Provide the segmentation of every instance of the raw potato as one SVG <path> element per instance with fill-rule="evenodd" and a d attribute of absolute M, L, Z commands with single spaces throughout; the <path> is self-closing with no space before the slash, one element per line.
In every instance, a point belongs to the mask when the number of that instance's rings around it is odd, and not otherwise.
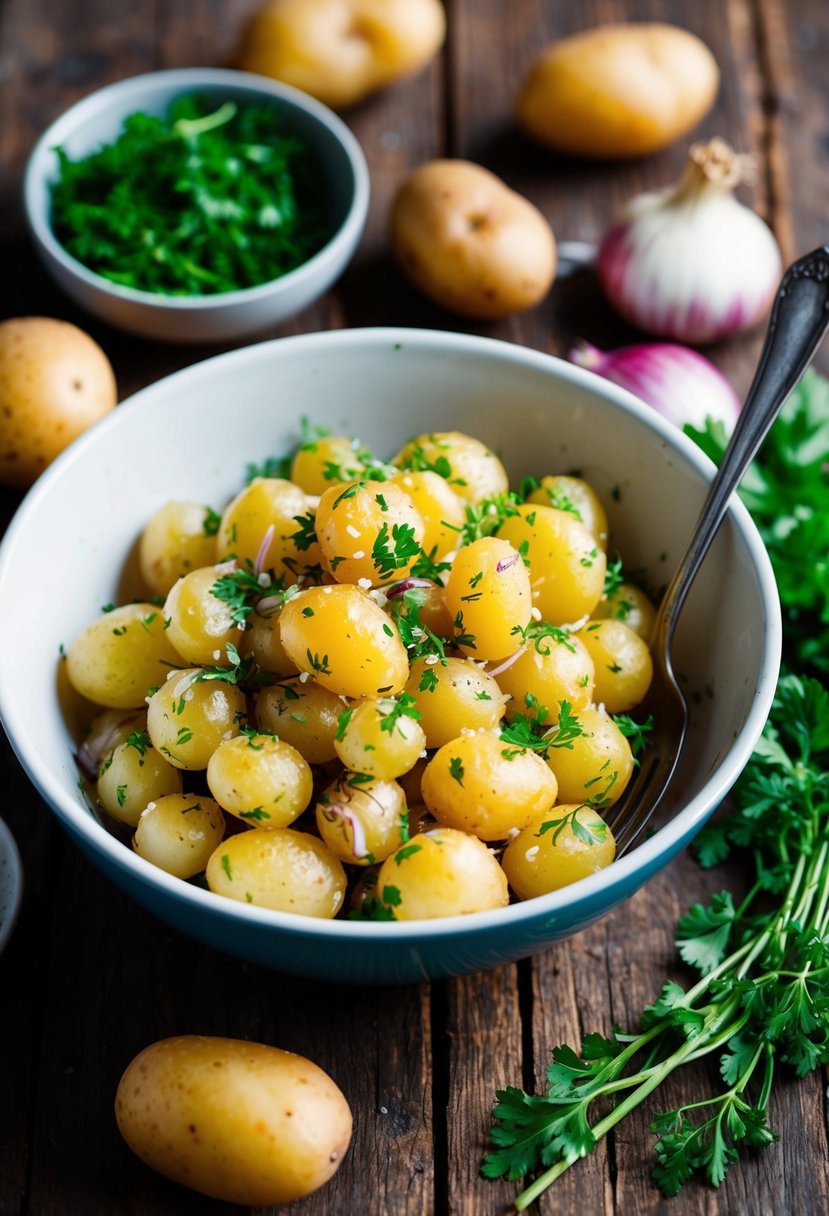
<path fill-rule="evenodd" d="M 420 289 L 444 307 L 456 313 L 482 319 L 497 319 L 532 307 L 545 297 L 555 277 L 556 245 L 550 225 L 538 209 L 485 168 L 462 160 L 435 160 L 420 167 L 403 183 L 394 201 L 391 218 L 391 237 L 395 255 L 406 273 Z"/>
<path fill-rule="evenodd" d="M 152 1169 L 205 1195 L 235 1204 L 267 1207 L 291 1203 L 322 1186 L 337 1170 L 351 1138 L 352 1112 L 340 1090 L 320 1067 L 299 1055 L 256 1043 L 218 1037 L 183 1036 L 163 1040 L 146 1048 L 127 1066 L 115 1098 L 115 1114 L 120 1132 L 131 1149 Z"/>
<path fill-rule="evenodd" d="M 100 347 L 84 331 L 68 323 L 44 317 L 23 317 L 0 322 L 0 482 L 26 489 L 55 457 L 94 422 L 113 409 L 118 399 L 113 369 Z"/>
<path fill-rule="evenodd" d="M 442 5 L 436 0 L 272 0 L 252 18 L 244 33 L 238 55 L 239 68 L 279 79 L 308 93 L 336 109 L 351 106 L 378 89 L 425 66 L 444 42 L 446 21 Z"/>
<path fill-rule="evenodd" d="M 667 24 L 645 23 L 601 27 L 552 43 L 534 63 L 526 79 L 517 104 L 517 119 L 532 137 L 559 152 L 587 158 L 618 159 L 642 157 L 661 150 L 693 128 L 712 107 L 719 85 L 720 73 L 711 51 L 694 34 Z"/>

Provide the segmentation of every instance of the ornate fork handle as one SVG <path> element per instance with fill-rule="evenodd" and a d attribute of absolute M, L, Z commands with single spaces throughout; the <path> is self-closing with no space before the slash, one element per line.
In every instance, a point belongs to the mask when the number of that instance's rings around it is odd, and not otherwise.
<path fill-rule="evenodd" d="M 675 625 L 690 586 L 726 512 L 730 498 L 778 414 L 811 360 L 829 325 L 829 245 L 824 245 L 792 264 L 784 275 L 777 292 L 759 364 L 732 436 L 705 502 L 693 538 L 671 581 L 660 609 L 654 645 L 670 647 Z"/>
<path fill-rule="evenodd" d="M 688 720 L 688 702 L 673 673 L 671 651 L 674 629 L 688 591 L 725 514 L 730 498 L 773 422 L 810 361 L 829 326 L 829 246 L 823 246 L 792 265 L 784 275 L 776 297 L 758 368 L 732 437 L 707 496 L 691 540 L 658 610 L 652 643 L 656 673 L 649 698 L 657 718 L 649 764 L 644 757 L 637 776 L 618 803 L 611 824 L 617 844 L 617 857 L 629 850 L 652 817 L 675 772 L 686 735 Z"/>

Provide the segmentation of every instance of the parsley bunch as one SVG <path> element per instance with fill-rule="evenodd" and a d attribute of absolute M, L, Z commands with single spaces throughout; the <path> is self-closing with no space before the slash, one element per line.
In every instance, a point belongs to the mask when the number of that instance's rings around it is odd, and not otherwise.
<path fill-rule="evenodd" d="M 701 978 L 687 989 L 669 981 L 656 1002 L 645 1009 L 638 1033 L 587 1034 L 579 1053 L 568 1046 L 556 1047 L 548 1072 L 549 1092 L 536 1097 L 512 1087 L 498 1094 L 491 1137 L 493 1148 L 482 1167 L 486 1176 L 518 1178 L 541 1167 L 545 1171 L 517 1198 L 516 1207 L 522 1210 L 681 1066 L 718 1053 L 723 1087 L 707 1098 L 656 1116 L 651 1126 L 657 1136 L 654 1180 L 671 1196 L 695 1173 L 717 1186 L 743 1146 L 758 1147 L 777 1139 L 767 1120 L 768 1099 L 776 1069 L 783 1062 L 802 1075 L 829 1061 L 829 695 L 817 680 L 788 676 L 781 681 L 766 731 L 738 787 L 735 812 L 702 832 L 698 852 L 704 865 L 722 860 L 734 846 L 757 859 L 756 882 L 737 908 L 728 892 L 715 895 L 707 906 L 695 905 L 677 924 L 677 946 L 684 961 L 699 971 Z M 610 1112 L 592 1120 L 594 1102 L 612 1100 Z"/>
<path fill-rule="evenodd" d="M 829 380 L 810 370 L 806 372 L 769 433 L 758 458 L 744 477 L 739 493 L 753 517 L 772 560 L 784 614 L 784 657 L 789 668 L 824 679 L 829 675 Z M 708 420 L 704 431 L 686 430 L 717 464 L 728 441 L 723 426 Z"/>
<path fill-rule="evenodd" d="M 71 255 L 95 272 L 123 286 L 164 295 L 203 295 L 239 290 L 275 279 L 307 261 L 329 238 L 323 203 L 308 150 L 299 140 L 279 134 L 280 115 L 271 104 L 239 107 L 231 101 L 211 110 L 206 100 L 187 94 L 173 102 L 165 118 L 138 112 L 126 118 L 119 138 L 76 162 L 58 147 L 60 175 L 52 190 L 52 221 L 56 237 Z"/>
<path fill-rule="evenodd" d="M 481 1167 L 485 1176 L 516 1178 L 543 1171 L 515 1202 L 522 1211 L 679 1068 L 712 1055 L 718 1056 L 722 1082 L 715 1093 L 656 1116 L 650 1126 L 656 1135 L 654 1180 L 666 1195 L 674 1195 L 695 1175 L 717 1187 L 744 1148 L 760 1148 L 778 1139 L 767 1118 L 770 1092 L 781 1065 L 802 1076 L 829 1062 L 829 691 L 815 676 L 829 671 L 829 381 L 808 372 L 776 423 L 740 491 L 764 536 L 776 574 L 786 621 L 786 659 L 791 670 L 781 678 L 766 728 L 735 791 L 732 811 L 701 831 L 695 847 L 701 865 L 714 866 L 736 849 L 754 867 L 749 891 L 738 903 L 727 890 L 690 909 L 677 923 L 676 942 L 681 959 L 700 975 L 687 989 L 671 981 L 643 1012 L 636 1032 L 586 1035 L 579 1052 L 566 1045 L 554 1048 L 545 1095 L 531 1095 L 513 1086 L 497 1094 L 489 1154 Z M 717 460 L 726 439 L 712 423 L 693 437 Z"/>

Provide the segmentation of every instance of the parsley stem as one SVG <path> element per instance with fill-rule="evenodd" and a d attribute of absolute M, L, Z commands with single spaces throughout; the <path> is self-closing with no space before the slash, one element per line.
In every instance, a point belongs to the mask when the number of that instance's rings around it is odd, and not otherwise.
<path fill-rule="evenodd" d="M 813 921 L 818 925 L 826 911 L 827 901 L 829 901 L 829 882 L 827 882 L 826 863 L 829 852 L 829 842 L 824 841 L 810 869 L 800 903 L 792 915 L 792 919 L 802 923 L 804 913 L 808 911 L 807 902 L 811 903 L 816 892 L 820 891 L 817 908 L 814 914 Z"/>
<path fill-rule="evenodd" d="M 745 1026 L 750 1019 L 750 1011 L 746 1010 L 737 1021 L 728 1025 L 713 1038 L 707 1038 L 703 1046 L 685 1058 L 687 1062 L 707 1056 L 712 1051 L 726 1043 Z M 693 1041 L 698 1043 L 698 1038 Z"/>
<path fill-rule="evenodd" d="M 765 930 L 749 943 L 751 948 L 735 975 L 738 980 L 743 978 L 757 957 L 774 938 L 776 929 L 781 948 L 785 949 L 786 934 L 799 887 L 806 865 L 805 854 L 800 854 L 784 901 L 779 912 Z"/>
<path fill-rule="evenodd" d="M 212 113 L 197 119 L 180 119 L 175 122 L 173 129 L 185 139 L 193 139 L 206 132 L 227 124 L 237 114 L 237 107 L 235 103 L 228 101 Z"/>
<path fill-rule="evenodd" d="M 709 1053 L 728 1040 L 749 1018 L 748 1012 L 743 1013 L 735 1025 L 730 1021 L 739 1008 L 738 1000 L 733 997 L 711 1021 L 707 1029 L 688 1039 L 669 1057 L 661 1064 L 655 1067 L 647 1078 L 606 1116 L 593 1126 L 592 1132 L 596 1142 L 604 1138 L 613 1127 L 635 1109 L 677 1069 L 688 1061 Z M 540 1176 L 515 1199 L 514 1204 L 516 1211 L 524 1211 L 580 1157 L 565 1158 L 557 1162 Z M 646 1036 L 651 1038 L 668 1030 L 671 1023 L 662 1022 Z M 608 1091 L 603 1087 L 589 1094 L 588 1103 Z M 700 1041 L 705 1038 L 705 1049 L 700 1049 Z"/>

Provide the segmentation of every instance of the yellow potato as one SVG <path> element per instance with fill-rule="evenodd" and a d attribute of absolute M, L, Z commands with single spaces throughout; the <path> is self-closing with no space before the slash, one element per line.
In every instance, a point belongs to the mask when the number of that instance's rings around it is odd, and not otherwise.
<path fill-rule="evenodd" d="M 520 900 L 531 899 L 559 889 L 588 876 L 609 865 L 615 858 L 615 843 L 611 830 L 596 810 L 588 804 L 565 805 L 557 805 L 538 815 L 509 842 L 502 857 L 502 866 L 511 886 Z"/>
<path fill-rule="evenodd" d="M 543 51 L 529 71 L 517 104 L 517 119 L 532 137 L 561 153 L 590 158 L 617 159 L 643 157 L 662 149 L 692 129 L 712 107 L 719 85 L 719 69 L 709 49 L 692 33 L 663 23 L 605 25 L 555 42 Z"/>
<path fill-rule="evenodd" d="M 179 666 L 180 659 L 169 637 L 162 611 L 150 602 L 138 602 L 111 609 L 92 621 L 73 642 L 66 659 L 67 675 L 73 688 L 95 704 L 118 709 L 143 708 L 150 688 L 164 684 L 172 669 Z"/>
<path fill-rule="evenodd" d="M 538 209 L 486 169 L 463 160 L 435 160 L 420 167 L 404 181 L 394 201 L 391 218 L 391 238 L 396 257 L 415 285 L 445 308 L 467 316 L 484 319 L 500 318 L 535 306 L 547 294 L 555 275 L 556 245 L 550 225 Z"/>
<path fill-rule="evenodd" d="M 362 589 L 349 584 L 310 587 L 287 602 L 280 616 L 280 637 L 285 650 L 301 671 L 313 676 L 318 684 L 336 694 L 354 698 L 397 695 L 403 690 L 409 675 L 408 656 L 397 630 L 385 613 Z"/>
<path fill-rule="evenodd" d="M 271 0 L 248 22 L 237 57 L 240 68 L 287 82 L 336 108 L 349 107 L 378 89 L 425 66 L 444 42 L 446 21 L 442 5 L 436 0 Z"/>
<path fill-rule="evenodd" d="M 28 487 L 54 458 L 93 423 L 113 409 L 117 401 L 116 385 L 111 365 L 100 347 L 84 331 L 68 323 L 40 316 L 10 319 L 0 324 L 0 481 L 19 488 Z"/>
<path fill-rule="evenodd" d="M 149 1045 L 129 1064 L 119 1084 L 115 1100 L 115 1113 L 119 1130 L 130 1148 L 150 1167 L 200 1193 L 232 1204 L 269 1207 L 293 1202 L 322 1186 L 337 1170 L 350 1141 L 353 1117 L 344 1096 L 324 1070 L 302 1056 L 258 1043 L 208 1036 L 179 1036 Z"/>

